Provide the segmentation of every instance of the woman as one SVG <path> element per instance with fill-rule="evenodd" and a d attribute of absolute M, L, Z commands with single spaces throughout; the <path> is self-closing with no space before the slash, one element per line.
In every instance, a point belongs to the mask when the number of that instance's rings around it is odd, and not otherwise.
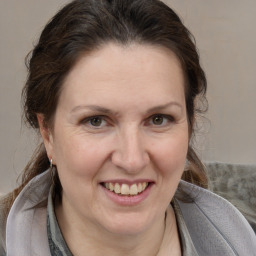
<path fill-rule="evenodd" d="M 206 90 L 206 80 L 191 35 L 174 12 L 159 0 L 115 0 L 109 1 L 77 0 L 70 3 L 57 13 L 44 29 L 29 61 L 29 75 L 23 92 L 25 117 L 28 123 L 34 128 L 40 130 L 43 142 L 25 169 L 21 186 L 1 201 L 1 255 L 170 255 L 256 255 L 256 238 L 248 223 L 236 209 L 224 200 L 206 190 L 207 180 L 203 166 L 193 150 L 191 141 L 195 125 L 195 116 L 200 111 L 198 101 L 203 100 Z"/>

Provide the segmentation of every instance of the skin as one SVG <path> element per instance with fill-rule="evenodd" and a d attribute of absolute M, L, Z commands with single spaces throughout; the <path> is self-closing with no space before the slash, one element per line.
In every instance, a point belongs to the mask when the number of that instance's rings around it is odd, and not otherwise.
<path fill-rule="evenodd" d="M 165 212 L 173 197 L 184 169 L 189 140 L 189 136 L 184 89 L 184 78 L 181 66 L 177 58 L 171 51 L 164 48 L 154 46 L 133 44 L 126 47 L 110 43 L 86 56 L 82 56 L 67 76 L 63 86 L 55 116 L 53 130 L 43 126 L 43 116 L 38 114 L 41 131 L 49 158 L 56 165 L 63 188 L 62 203 L 56 206 L 56 214 L 62 232 L 69 247 L 74 255 L 84 255 L 89 252 L 93 255 L 156 255 L 162 243 L 164 232 L 169 232 L 161 249 L 161 253 L 170 252 L 174 255 L 181 255 L 177 229 L 174 212 L 170 210 L 170 224 L 165 228 Z M 152 185 L 147 197 L 138 204 L 129 206 L 120 205 L 109 198 L 100 182 L 124 179 L 130 181 L 145 179 L 152 181 Z"/>

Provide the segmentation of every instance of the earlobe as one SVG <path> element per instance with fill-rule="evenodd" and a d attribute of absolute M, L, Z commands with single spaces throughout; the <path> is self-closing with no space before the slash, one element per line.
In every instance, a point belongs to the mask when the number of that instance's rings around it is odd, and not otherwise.
<path fill-rule="evenodd" d="M 53 145 L 53 139 L 52 134 L 49 128 L 45 122 L 44 119 L 44 115 L 42 114 L 37 114 L 37 118 L 39 126 L 40 132 L 41 135 L 45 146 L 49 160 L 54 158 Z"/>

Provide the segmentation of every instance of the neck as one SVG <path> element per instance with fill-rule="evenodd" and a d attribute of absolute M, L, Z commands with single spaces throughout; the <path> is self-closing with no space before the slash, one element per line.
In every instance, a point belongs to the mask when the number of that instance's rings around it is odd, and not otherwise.
<path fill-rule="evenodd" d="M 147 255 L 149 256 L 164 255 L 165 249 L 166 245 L 170 245 L 170 239 L 173 240 L 170 235 L 175 238 L 175 230 L 176 224 L 174 212 L 168 213 L 168 227 L 166 230 L 166 216 L 164 214 L 155 221 L 153 225 L 141 232 L 136 234 L 125 235 L 115 234 L 103 229 L 93 223 L 78 221 L 70 218 L 70 215 L 66 215 L 61 205 L 56 206 L 56 214 L 62 233 L 67 244 L 74 256 L 86 255 L 89 251 L 91 256 L 110 255 L 115 256 L 124 255 L 131 256 L 129 255 L 136 256 Z M 167 231 L 168 235 L 168 239 L 163 239 Z M 170 229 L 170 222 L 175 224 L 175 225 L 172 224 Z"/>
<path fill-rule="evenodd" d="M 167 209 L 166 222 L 166 226 L 164 235 L 160 249 L 157 255 L 158 256 L 165 256 L 167 255 L 180 256 L 182 255 L 181 250 L 182 252 L 181 248 L 178 230 L 175 214 L 173 209 L 171 206 Z"/>

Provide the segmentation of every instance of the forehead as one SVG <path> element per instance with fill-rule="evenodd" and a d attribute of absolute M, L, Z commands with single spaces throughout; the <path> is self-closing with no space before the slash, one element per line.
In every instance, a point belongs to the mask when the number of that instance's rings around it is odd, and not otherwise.
<path fill-rule="evenodd" d="M 105 99 L 118 100 L 116 97 L 120 98 L 120 95 L 125 95 L 133 98 L 135 104 L 137 100 L 149 98 L 151 103 L 155 100 L 160 101 L 165 101 L 165 98 L 173 98 L 177 100 L 182 101 L 184 97 L 184 78 L 182 69 L 179 61 L 175 54 L 166 48 L 149 45 L 132 44 L 127 46 L 122 46 L 111 43 L 99 49 L 81 57 L 67 76 L 64 82 L 60 98 L 68 102 L 73 99 L 73 104 L 82 104 L 82 101 L 93 103 L 93 99 L 98 102 L 100 96 L 102 101 Z"/>

